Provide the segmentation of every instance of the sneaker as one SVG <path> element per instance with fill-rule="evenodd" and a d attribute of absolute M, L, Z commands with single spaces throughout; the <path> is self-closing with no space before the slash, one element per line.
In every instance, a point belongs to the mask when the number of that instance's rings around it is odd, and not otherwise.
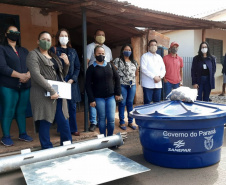
<path fill-rule="evenodd" d="M 30 142 L 33 141 L 32 137 L 28 136 L 25 132 L 25 134 L 20 134 L 18 139 L 22 141 Z"/>
<path fill-rule="evenodd" d="M 96 125 L 94 124 L 90 124 L 89 130 L 90 132 L 94 132 L 96 128 Z"/>
<path fill-rule="evenodd" d="M 13 142 L 10 136 L 3 136 L 1 140 L 1 143 L 6 146 L 13 146 Z"/>

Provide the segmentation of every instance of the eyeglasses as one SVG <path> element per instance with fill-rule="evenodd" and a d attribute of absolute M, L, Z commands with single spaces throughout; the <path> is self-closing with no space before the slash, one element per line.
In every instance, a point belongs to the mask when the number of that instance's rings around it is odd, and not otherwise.
<path fill-rule="evenodd" d="M 7 33 L 11 33 L 17 35 L 21 34 L 20 33 L 19 31 L 8 30 Z"/>

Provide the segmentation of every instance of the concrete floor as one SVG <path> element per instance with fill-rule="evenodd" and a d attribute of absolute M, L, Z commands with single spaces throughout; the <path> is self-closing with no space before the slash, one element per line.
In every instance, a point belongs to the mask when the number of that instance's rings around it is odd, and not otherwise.
<path fill-rule="evenodd" d="M 128 137 L 125 141 L 124 145 L 117 149 L 115 151 L 151 169 L 151 171 L 125 178 L 106 183 L 104 185 L 161 185 L 226 185 L 226 134 L 224 134 L 224 143 L 222 149 L 220 162 L 211 166 L 202 168 L 194 169 L 175 169 L 160 167 L 149 163 L 145 161 L 139 139 L 139 134 L 138 130 L 134 131 L 129 127 L 127 130 Z M 27 121 L 27 128 L 28 132 L 34 139 L 34 141 L 30 143 L 22 142 L 17 140 L 18 134 L 18 130 L 15 122 L 13 122 L 11 132 L 12 137 L 14 141 L 14 146 L 10 147 L 5 147 L 2 145 L 0 145 L 0 158 L 11 154 L 15 154 L 20 153 L 20 149 L 30 148 L 34 151 L 40 149 L 39 139 L 37 134 L 35 134 L 34 129 L 31 117 Z M 23 175 L 20 170 L 16 171 L 0 174 L 0 185 L 22 185 L 26 184 Z M 78 142 L 81 140 L 91 139 L 95 138 L 98 133 L 98 129 L 94 132 L 83 132 L 84 124 L 83 112 L 79 112 L 77 115 L 78 126 L 81 136 L 77 137 L 73 136 L 73 141 Z M 59 136 L 56 131 L 56 127 L 51 129 L 51 139 L 54 145 L 59 145 Z M 122 131 L 118 126 L 119 122 L 118 119 L 118 112 L 115 116 L 116 120 L 115 134 Z M 221 101 L 221 103 L 226 103 L 226 99 Z M 226 131 L 226 127 L 224 130 Z M 0 132 L 0 136 L 2 135 Z"/>
<path fill-rule="evenodd" d="M 147 162 L 145 160 L 143 157 L 142 148 L 140 144 L 138 131 L 133 132 L 129 132 L 128 137 L 125 141 L 125 144 L 119 148 L 114 150 L 114 151 L 123 155 L 151 169 L 151 171 L 120 179 L 102 184 L 105 185 L 225 185 L 226 183 L 226 135 L 224 135 L 224 143 L 222 149 L 220 162 L 211 166 L 202 168 L 194 169 L 176 169 L 160 167 Z M 23 175 L 20 170 L 19 170 L 8 173 L 0 174 L 0 184 L 7 185 L 25 185 L 26 183 L 24 179 Z M 78 168 L 82 168 L 82 166 L 78 166 Z M 101 174 L 100 177 L 96 177 L 101 179 Z"/>

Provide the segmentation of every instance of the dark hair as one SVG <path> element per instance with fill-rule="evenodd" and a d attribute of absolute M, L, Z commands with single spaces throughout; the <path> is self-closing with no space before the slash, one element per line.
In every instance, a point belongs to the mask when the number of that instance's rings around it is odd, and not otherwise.
<path fill-rule="evenodd" d="M 133 49 L 131 45 L 130 44 L 126 44 L 122 46 L 120 53 L 120 58 L 124 63 L 125 66 L 125 61 L 124 57 L 123 52 L 125 48 L 125 47 L 129 46 L 131 50 L 132 53 L 131 54 L 129 58 L 132 63 L 136 66 L 136 61 L 134 60 L 133 53 Z"/>
<path fill-rule="evenodd" d="M 148 42 L 148 45 L 149 47 L 151 42 L 156 42 L 157 45 L 157 40 L 153 39 Z"/>
<path fill-rule="evenodd" d="M 58 47 L 56 46 L 61 46 L 60 41 L 59 43 L 59 38 L 62 31 L 65 31 L 67 33 L 69 41 L 68 40 L 67 47 L 71 48 L 72 47 L 71 44 L 71 40 L 70 35 L 68 30 L 64 28 L 63 28 L 59 30 L 58 31 L 55 38 L 55 44 L 56 42 L 55 46 Z"/>
<path fill-rule="evenodd" d="M 101 29 L 98 29 L 96 30 L 94 35 L 96 35 L 98 31 L 102 31 L 105 32 Z"/>
<path fill-rule="evenodd" d="M 10 26 L 7 26 L 4 32 L 4 34 L 6 34 L 10 27 L 15 27 L 19 30 L 18 31 L 20 30 L 16 27 L 18 26 L 12 25 L 8 25 Z M 8 43 L 7 36 L 4 36 L 3 45 L 8 45 Z M 21 37 L 18 37 L 20 38 L 16 41 L 16 45 L 21 47 Z"/>
<path fill-rule="evenodd" d="M 210 50 L 209 45 L 208 43 L 204 41 L 204 42 L 201 43 L 199 47 L 198 55 L 201 59 L 203 56 L 203 54 L 201 50 L 202 48 L 202 44 L 206 44 L 207 46 L 207 55 L 208 57 L 212 57 Z"/>
<path fill-rule="evenodd" d="M 94 54 L 95 54 L 97 49 L 102 48 L 105 50 L 102 46 L 98 45 L 94 48 Z"/>
<path fill-rule="evenodd" d="M 41 31 L 43 32 L 39 33 L 38 37 L 38 41 L 43 34 L 48 34 L 52 37 L 50 33 L 47 31 Z"/>

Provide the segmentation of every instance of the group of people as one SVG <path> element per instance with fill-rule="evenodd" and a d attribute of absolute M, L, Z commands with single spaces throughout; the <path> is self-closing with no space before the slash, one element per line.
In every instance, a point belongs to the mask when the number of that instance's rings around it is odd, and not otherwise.
<path fill-rule="evenodd" d="M 109 136 L 113 135 L 115 125 L 115 121 L 116 101 L 118 102 L 118 106 L 120 123 L 120 128 L 126 131 L 125 119 L 124 115 L 125 107 L 127 108 L 128 122 L 128 126 L 135 130 L 136 128 L 135 124 L 133 124 L 133 119 L 129 116 L 129 112 L 133 109 L 133 103 L 135 95 L 136 89 L 136 76 L 138 72 L 138 66 L 137 62 L 133 59 L 133 47 L 129 44 L 125 44 L 121 49 L 119 57 L 114 60 L 113 61 L 111 49 L 104 44 L 105 40 L 105 35 L 104 31 L 99 29 L 95 33 L 94 38 L 94 42 L 87 46 L 87 63 L 88 67 L 86 75 L 86 91 L 88 96 L 90 107 L 89 111 L 90 124 L 89 131 L 93 132 L 96 128 L 98 123 L 100 133 L 106 135 L 104 136 Z"/>
<path fill-rule="evenodd" d="M 19 130 L 19 140 L 25 141 L 29 142 L 33 140 L 26 132 L 26 109 L 30 97 L 33 118 L 36 130 L 39 132 L 39 137 L 42 149 L 52 148 L 53 146 L 50 140 L 50 127 L 53 122 L 57 122 L 57 129 L 60 134 L 60 142 L 62 146 L 64 141 L 72 141 L 72 135 L 79 136 L 76 119 L 76 103 L 81 101 L 78 79 L 80 68 L 80 62 L 76 50 L 72 48 L 70 36 L 68 30 L 64 29 L 60 29 L 56 35 L 56 45 L 52 48 L 52 38 L 50 33 L 46 31 L 41 32 L 37 39 L 38 47 L 31 52 L 20 46 L 20 33 L 16 26 L 10 26 L 6 29 L 4 44 L 0 46 L 0 96 L 2 111 L 1 123 L 3 136 L 0 142 L 6 146 L 13 146 L 13 141 L 10 135 L 10 129 L 12 121 L 15 117 Z M 89 112 L 90 124 L 89 131 L 93 132 L 98 125 L 100 133 L 109 136 L 113 135 L 115 124 L 115 120 L 116 102 L 118 102 L 119 120 L 121 130 L 126 130 L 127 126 L 135 130 L 136 126 L 133 122 L 133 118 L 129 117 L 129 113 L 133 108 L 133 103 L 136 91 L 136 78 L 139 68 L 138 64 L 134 59 L 132 46 L 128 44 L 123 45 L 118 57 L 113 60 L 112 56 L 111 49 L 105 45 L 105 34 L 103 30 L 98 29 L 94 35 L 94 42 L 87 46 L 87 66 L 85 86 L 88 97 L 90 107 Z M 164 82 L 164 99 L 174 89 L 182 85 L 182 74 L 183 62 L 182 58 L 177 55 L 179 44 L 173 41 L 170 46 L 170 54 L 163 58 L 156 53 L 158 48 L 156 40 L 150 40 L 148 44 L 149 51 L 141 56 L 141 78 L 144 96 L 144 104 L 161 101 L 162 78 Z M 215 58 L 210 53 L 208 43 L 204 42 L 200 44 L 198 55 L 194 57 L 192 65 L 192 83 L 194 87 L 198 89 L 198 100 L 208 101 L 210 92 L 214 87 L 214 74 L 216 70 Z M 71 92 L 72 96 L 71 100 L 61 99 L 56 91 L 46 80 L 52 80 L 64 82 L 71 84 Z M 128 125 L 125 121 L 125 107 L 127 109 Z M 50 97 L 45 96 L 46 92 L 50 92 Z"/>
<path fill-rule="evenodd" d="M 76 103 L 81 100 L 80 92 L 78 84 L 78 77 L 80 69 L 80 62 L 76 50 L 71 47 L 69 32 L 65 29 L 59 30 L 56 35 L 56 43 L 55 47 L 52 47 L 52 38 L 50 33 L 46 31 L 41 32 L 38 37 L 37 40 L 38 47 L 31 52 L 20 46 L 20 33 L 17 27 L 13 26 L 9 26 L 6 30 L 4 43 L 0 47 L 0 92 L 2 116 L 1 120 L 1 124 L 3 136 L 1 140 L 1 143 L 6 146 L 13 146 L 13 141 L 10 135 L 10 129 L 13 118 L 15 118 L 19 129 L 19 140 L 30 142 L 33 140 L 26 132 L 26 113 L 27 105 L 30 100 L 33 118 L 36 130 L 39 132 L 39 137 L 42 149 L 53 148 L 52 144 L 50 140 L 50 127 L 54 120 L 57 124 L 58 130 L 60 133 L 60 141 L 62 146 L 64 141 L 72 141 L 71 135 L 79 136 L 76 120 Z M 52 80 L 65 82 L 71 84 L 71 92 L 72 96 L 70 100 L 60 99 L 58 94 L 46 80 Z M 50 97 L 45 96 L 46 92 L 50 92 Z"/>
<path fill-rule="evenodd" d="M 166 99 L 169 94 L 172 90 L 177 88 L 183 84 L 183 59 L 177 55 L 179 44 L 175 42 L 172 42 L 169 49 L 169 54 L 163 57 L 157 54 L 157 40 L 150 40 L 148 44 L 149 51 L 141 56 L 141 80 L 143 89 L 144 97 L 144 104 L 148 104 L 152 102 L 159 102 L 161 99 L 162 79 L 164 83 L 163 99 Z M 202 42 L 199 47 L 198 55 L 193 58 L 191 70 L 191 75 L 193 88 L 198 90 L 197 100 L 204 101 L 209 101 L 210 91 L 215 88 L 215 80 L 214 76 L 216 71 L 216 58 L 212 55 L 211 55 L 209 46 L 207 42 Z"/>

